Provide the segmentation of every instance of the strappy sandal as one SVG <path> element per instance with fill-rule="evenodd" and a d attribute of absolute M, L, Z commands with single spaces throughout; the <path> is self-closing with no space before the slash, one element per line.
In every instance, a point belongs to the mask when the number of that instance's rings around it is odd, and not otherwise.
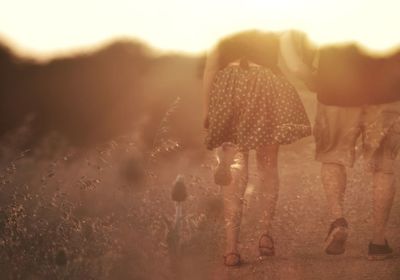
<path fill-rule="evenodd" d="M 273 256 L 275 255 L 274 242 L 271 236 L 267 234 L 262 234 L 259 240 L 259 252 L 260 256 Z M 270 246 L 266 246 L 263 244 L 262 243 L 263 238 L 269 238 L 269 243 L 273 244 Z"/>
<path fill-rule="evenodd" d="M 235 266 L 239 266 L 241 263 L 241 259 L 240 254 L 232 252 L 223 256 L 224 258 L 224 262 L 225 266 L 233 267 Z"/>

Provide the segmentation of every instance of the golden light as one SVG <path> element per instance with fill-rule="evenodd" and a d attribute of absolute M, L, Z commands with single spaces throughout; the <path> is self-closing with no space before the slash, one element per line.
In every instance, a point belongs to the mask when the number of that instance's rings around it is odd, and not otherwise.
<path fill-rule="evenodd" d="M 80 1 L 76 0 L 63 1 L 43 0 L 30 1 L 16 0 L 0 0 L 0 36 L 15 44 L 22 51 L 46 56 L 83 47 L 87 47 L 118 37 L 138 38 L 159 49 L 192 52 L 198 52 L 209 48 L 217 39 L 226 34 L 249 28 L 256 28 L 274 30 L 282 30 L 292 28 L 306 31 L 314 42 L 321 43 L 337 42 L 350 40 L 356 41 L 372 49 L 381 50 L 400 45 L 400 20 L 397 14 L 400 9 L 400 2 L 396 0 L 373 1 L 369 0 L 338 0 L 334 1 L 312 0 L 249 0 L 245 1 L 233 0 L 206 0 L 200 1 L 178 0 L 154 0 L 140 1 L 118 0 L 111 1 L 93 0 Z"/>

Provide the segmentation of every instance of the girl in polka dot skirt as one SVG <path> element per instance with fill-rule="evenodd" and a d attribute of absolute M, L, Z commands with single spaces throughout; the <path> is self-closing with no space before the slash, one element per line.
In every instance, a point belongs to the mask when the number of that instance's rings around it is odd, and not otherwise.
<path fill-rule="evenodd" d="M 225 224 L 227 241 L 224 259 L 225 265 L 232 266 L 239 265 L 241 260 L 238 248 L 238 241 L 242 210 L 243 197 L 248 181 L 248 155 L 250 150 L 255 150 L 257 166 L 264 200 L 263 234 L 259 237 L 259 252 L 261 256 L 274 255 L 274 242 L 269 232 L 278 196 L 279 182 L 277 164 L 279 145 L 292 143 L 311 134 L 311 127 L 303 105 L 295 89 L 282 74 L 277 65 L 279 44 L 279 38 L 277 34 L 254 31 L 248 31 L 223 39 L 209 55 L 207 59 L 204 75 L 204 88 L 206 100 L 206 108 L 204 125 L 207 130 L 206 145 L 208 149 L 218 149 L 218 155 L 219 164 L 215 171 L 214 177 L 217 184 L 223 186 Z"/>

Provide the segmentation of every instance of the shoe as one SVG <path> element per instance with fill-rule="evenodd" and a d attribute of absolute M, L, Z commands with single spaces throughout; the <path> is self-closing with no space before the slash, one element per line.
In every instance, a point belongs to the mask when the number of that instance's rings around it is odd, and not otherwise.
<path fill-rule="evenodd" d="M 232 252 L 233 253 L 229 253 L 225 255 L 224 256 L 224 262 L 225 266 L 233 267 L 236 266 L 240 266 L 241 262 L 241 259 L 240 254 Z"/>
<path fill-rule="evenodd" d="M 374 244 L 371 242 L 369 243 L 368 250 L 368 260 L 374 261 L 377 260 L 384 260 L 393 257 L 393 251 L 388 244 L 387 240 L 385 238 L 385 244 L 383 245 Z"/>
<path fill-rule="evenodd" d="M 347 221 L 343 218 L 339 218 L 332 223 L 326 239 L 325 242 L 324 251 L 325 249 L 326 254 L 333 255 L 339 255 L 344 253 L 345 251 L 345 244 L 347 239 L 348 233 L 348 225 Z"/>
<path fill-rule="evenodd" d="M 267 234 L 262 234 L 259 240 L 259 252 L 260 256 L 273 256 L 275 255 L 274 242 L 271 236 Z M 265 241 L 264 244 L 262 241 L 266 239 L 268 239 L 268 243 L 271 245 L 265 245 Z"/>

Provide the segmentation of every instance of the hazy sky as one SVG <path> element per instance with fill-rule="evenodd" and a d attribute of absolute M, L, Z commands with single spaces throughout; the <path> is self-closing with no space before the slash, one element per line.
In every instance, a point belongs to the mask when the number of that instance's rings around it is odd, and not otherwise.
<path fill-rule="evenodd" d="M 294 28 L 306 31 L 315 42 L 320 43 L 355 40 L 372 49 L 380 50 L 400 45 L 400 0 L 253 0 L 147 0 L 143 1 L 127 0 L 0 0 L 0 37 L 17 46 L 19 50 L 45 56 L 89 46 L 117 37 L 135 37 L 147 42 L 152 46 L 160 49 L 197 52 L 207 49 L 222 35 L 247 28 L 254 28 L 278 30 Z"/>

